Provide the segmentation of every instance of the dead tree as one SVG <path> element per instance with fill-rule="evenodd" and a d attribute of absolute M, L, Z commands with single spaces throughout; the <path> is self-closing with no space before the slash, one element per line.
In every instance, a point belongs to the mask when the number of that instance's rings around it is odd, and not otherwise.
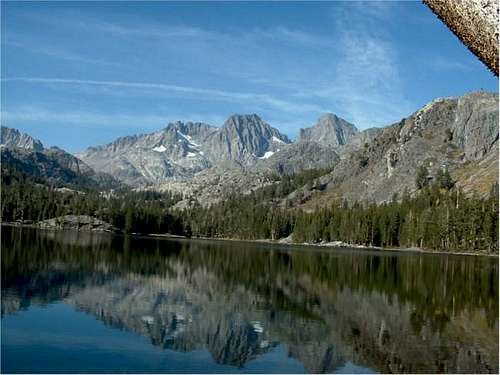
<path fill-rule="evenodd" d="M 427 5 L 454 33 L 467 47 L 474 54 L 497 76 L 499 75 L 498 33 L 499 11 L 499 5 L 497 0 L 423 0 L 423 3 Z"/>

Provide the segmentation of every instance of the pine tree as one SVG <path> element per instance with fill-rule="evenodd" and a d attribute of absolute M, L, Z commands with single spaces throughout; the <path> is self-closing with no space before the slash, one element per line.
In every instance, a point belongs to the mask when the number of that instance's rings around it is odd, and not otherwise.
<path fill-rule="evenodd" d="M 425 166 L 420 166 L 417 171 L 416 180 L 416 186 L 419 190 L 424 188 L 428 186 L 428 176 L 429 172 Z"/>
<path fill-rule="evenodd" d="M 438 170 L 436 177 L 436 182 L 439 187 L 443 189 L 450 190 L 454 185 L 454 183 L 450 174 L 447 168 L 446 169 L 442 169 Z"/>

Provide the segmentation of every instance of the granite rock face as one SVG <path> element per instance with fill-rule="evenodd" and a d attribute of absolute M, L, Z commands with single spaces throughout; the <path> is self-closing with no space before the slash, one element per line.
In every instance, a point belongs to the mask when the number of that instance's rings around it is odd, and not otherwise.
<path fill-rule="evenodd" d="M 202 123 L 188 123 L 176 122 L 170 124 L 164 129 L 153 133 L 119 138 L 113 142 L 103 146 L 91 147 L 78 155 L 83 160 L 95 169 L 107 173 L 128 184 L 138 186 L 173 179 L 187 178 L 192 177 L 195 173 L 210 167 L 212 162 L 205 153 L 206 149 L 202 145 L 208 136 L 217 131 L 215 127 Z"/>
<path fill-rule="evenodd" d="M 315 142 L 325 146 L 336 148 L 346 145 L 352 137 L 356 135 L 359 131 L 356 126 L 338 117 L 334 114 L 329 113 L 320 117 L 317 123 L 312 127 L 300 130 L 298 141 L 301 142 Z"/>
<path fill-rule="evenodd" d="M 343 198 L 350 200 L 384 202 L 405 191 L 415 192 L 415 174 L 420 166 L 425 166 L 434 177 L 440 168 L 449 170 L 458 187 L 466 193 L 486 194 L 498 179 L 498 93 L 476 92 L 456 98 L 438 98 L 397 123 L 381 128 L 372 128 L 360 131 L 352 124 L 333 114 L 322 115 L 313 127 L 301 130 L 297 140 L 293 142 L 255 114 L 230 116 L 220 128 L 199 122 L 176 122 L 157 132 L 120 138 L 106 145 L 89 148 L 75 157 L 57 148 L 45 149 L 39 141 L 12 129 L 2 128 L 2 155 L 6 161 L 20 164 L 24 170 L 34 169 L 42 175 L 65 181 L 72 181 L 78 176 L 100 184 L 112 177 L 137 189 L 171 190 L 182 193 L 188 201 L 194 199 L 203 204 L 212 203 L 225 198 L 226 194 L 244 194 L 273 182 L 276 174 L 291 174 L 306 169 L 322 169 L 330 171 L 308 186 L 322 187 L 309 192 L 306 187 L 292 194 L 303 205 L 304 199 L 314 205 L 328 204 L 332 199 Z"/>
<path fill-rule="evenodd" d="M 306 169 L 320 169 L 331 168 L 343 157 L 371 141 L 380 129 L 371 129 L 360 132 L 355 126 L 333 114 L 326 114 L 319 119 L 316 125 L 311 128 L 301 130 L 298 140 L 294 142 L 254 114 L 248 115 L 234 115 L 228 118 L 220 128 L 201 123 L 186 123 L 178 122 L 170 124 L 163 130 L 149 134 L 120 138 L 107 145 L 89 148 L 77 156 L 95 169 L 110 174 L 125 183 L 137 187 L 157 187 L 163 190 L 168 187 L 178 191 L 180 187 L 189 191 L 198 190 L 201 184 L 216 180 L 226 174 L 220 171 L 231 171 L 232 177 L 237 170 L 255 174 L 256 178 L 263 173 L 282 174 L 294 173 Z M 238 179 L 230 178 L 228 184 Z M 201 187 L 204 190 L 218 190 Z"/>
<path fill-rule="evenodd" d="M 416 171 L 421 166 L 425 166 L 429 171 L 430 176 L 436 176 L 437 171 L 446 169 L 450 172 L 458 187 L 467 192 L 474 192 L 487 195 L 493 184 L 498 181 L 498 94 L 480 92 L 466 95 L 459 98 L 446 98 L 436 99 L 400 122 L 380 130 L 373 140 L 356 151 L 352 152 L 338 164 L 332 172 L 318 179 L 318 184 L 327 187 L 320 193 L 312 196 L 306 207 L 325 204 L 333 199 L 345 198 L 351 201 L 369 201 L 382 202 L 391 200 L 394 194 L 401 194 L 406 191 L 412 193 L 416 191 L 415 182 Z"/>
<path fill-rule="evenodd" d="M 309 169 L 324 169 L 333 168 L 339 162 L 340 158 L 338 154 L 334 148 L 330 147 L 314 142 L 301 141 L 288 145 L 271 157 L 258 163 L 255 169 L 270 171 L 277 174 L 290 174 Z"/>
<path fill-rule="evenodd" d="M 290 143 L 288 137 L 282 134 L 277 130 L 262 120 L 259 116 L 254 114 L 250 115 L 234 115 L 229 118 L 218 132 L 214 134 L 207 142 L 207 146 L 214 161 L 230 160 L 242 165 L 249 166 L 255 164 L 258 160 L 267 159 L 273 155 L 286 145 Z"/>
<path fill-rule="evenodd" d="M 459 98 L 456 102 L 456 110 L 455 117 L 451 130 L 454 143 L 458 146 L 464 149 L 466 160 L 476 161 L 482 159 L 494 146 L 498 139 L 498 97 L 496 101 L 489 94 L 483 93 L 475 93 Z"/>
<path fill-rule="evenodd" d="M 229 118 L 220 129 L 203 123 L 186 123 L 178 122 L 169 124 L 165 129 L 154 133 L 137 136 L 120 138 L 107 145 L 89 148 L 78 156 L 96 169 L 110 174 L 128 184 L 137 186 L 179 180 L 190 179 L 197 173 L 215 166 L 226 163 L 247 166 L 253 165 L 258 161 L 269 157 L 291 141 L 256 115 L 234 115 Z"/>
<path fill-rule="evenodd" d="M 336 150 L 340 157 L 344 158 L 352 153 L 361 149 L 368 146 L 377 136 L 383 132 L 383 128 L 374 128 L 376 127 L 366 129 L 357 133 L 349 139 L 349 142 L 344 145 Z"/>
<path fill-rule="evenodd" d="M 39 222 L 38 225 L 40 228 L 47 229 L 67 229 L 83 231 L 104 232 L 111 232 L 116 233 L 120 232 L 120 230 L 108 223 L 93 217 L 85 215 L 67 215 L 59 217 L 53 218 Z"/>
<path fill-rule="evenodd" d="M 483 0 L 464 0 L 460 1 L 448 0 L 424 0 L 423 3 L 427 5 L 448 27 L 464 44 L 474 54 L 498 77 L 499 73 L 498 39 L 499 31 L 499 5 L 497 1 Z"/>
<path fill-rule="evenodd" d="M 23 149 L 31 151 L 40 152 L 44 150 L 43 144 L 38 140 L 25 133 L 20 132 L 16 129 L 9 128 L 2 125 L 0 135 L 0 144 L 6 147 Z"/>

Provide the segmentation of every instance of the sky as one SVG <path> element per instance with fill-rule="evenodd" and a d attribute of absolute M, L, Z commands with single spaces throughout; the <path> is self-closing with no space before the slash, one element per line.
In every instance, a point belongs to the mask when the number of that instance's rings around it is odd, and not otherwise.
<path fill-rule="evenodd" d="M 1 124 L 24 131 L 38 138 L 47 146 L 56 145 L 74 153 L 89 146 L 107 143 L 120 136 L 152 132 L 163 128 L 171 121 L 199 121 L 220 127 L 230 115 L 255 113 L 293 139 L 301 128 L 312 126 L 323 113 L 331 112 L 353 123 L 360 129 L 391 124 L 410 114 L 437 97 L 456 96 L 481 89 L 498 92 L 498 81 L 486 68 L 422 2 L 69 2 L 3 2 L 1 8 Z"/>

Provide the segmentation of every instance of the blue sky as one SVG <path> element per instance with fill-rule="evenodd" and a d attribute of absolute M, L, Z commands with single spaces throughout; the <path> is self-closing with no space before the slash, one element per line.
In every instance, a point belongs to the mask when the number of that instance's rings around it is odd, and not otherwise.
<path fill-rule="evenodd" d="M 461 95 L 479 89 L 498 91 L 497 80 L 422 3 L 418 2 L 219 2 L 98 2 L 1 2 L 1 53 L 2 124 L 29 132 L 47 145 L 57 145 L 73 152 L 81 150 L 90 145 L 106 143 L 119 136 L 154 131 L 175 120 L 203 121 L 219 127 L 233 113 L 257 113 L 266 121 L 293 138 L 301 127 L 311 126 L 321 114 L 331 111 L 362 128 L 392 124 L 437 97 Z"/>

